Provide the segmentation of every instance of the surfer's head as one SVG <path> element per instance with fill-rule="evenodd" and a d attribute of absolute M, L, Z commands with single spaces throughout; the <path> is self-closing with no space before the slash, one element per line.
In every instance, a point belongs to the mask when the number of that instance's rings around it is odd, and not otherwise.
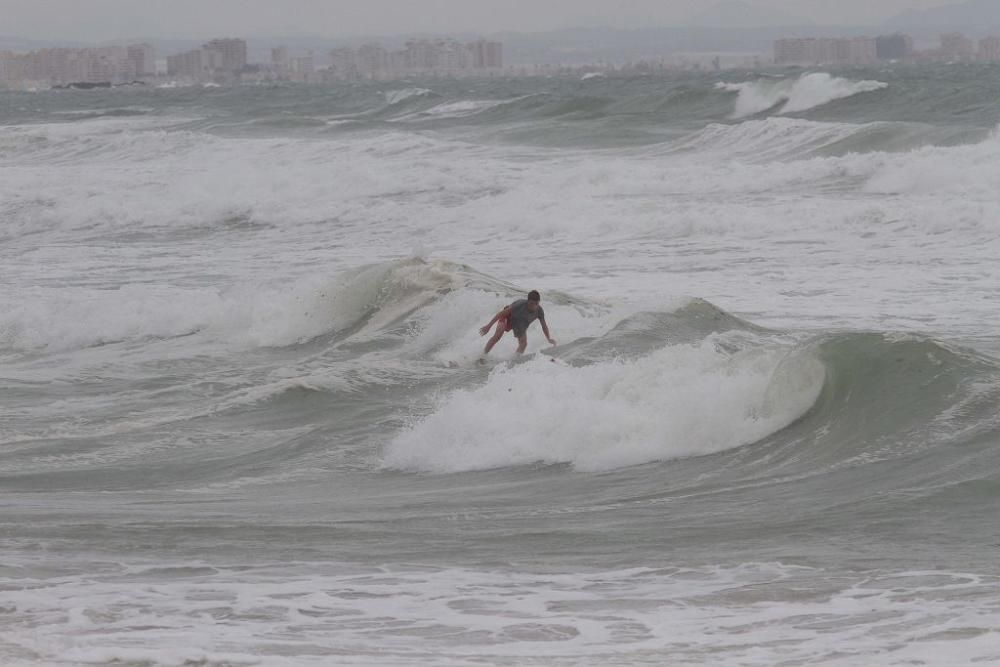
<path fill-rule="evenodd" d="M 538 291 L 533 290 L 528 293 L 527 297 L 528 307 L 532 312 L 538 308 L 540 300 L 540 295 Z"/>

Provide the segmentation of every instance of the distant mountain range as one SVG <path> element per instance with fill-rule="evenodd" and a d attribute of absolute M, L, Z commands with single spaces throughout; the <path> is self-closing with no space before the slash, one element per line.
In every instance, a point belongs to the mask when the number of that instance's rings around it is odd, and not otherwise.
<path fill-rule="evenodd" d="M 938 31 L 955 29 L 975 32 L 994 31 L 1000 28 L 1000 0 L 965 0 L 965 1 L 923 10 L 908 10 L 886 21 L 881 27 L 896 30 L 907 30 L 929 34 Z M 752 29 L 782 27 L 800 29 L 815 26 L 814 22 L 789 13 L 758 6 L 744 0 L 724 0 L 705 10 L 697 12 L 688 18 L 686 25 L 697 27 L 725 29 Z"/>
<path fill-rule="evenodd" d="M 885 27 L 903 30 L 921 30 L 928 31 L 935 30 L 962 29 L 981 32 L 1000 28 L 1000 0 L 967 0 L 957 4 L 923 10 L 909 10 L 887 21 Z"/>
<path fill-rule="evenodd" d="M 813 22 L 785 12 L 757 6 L 751 3 L 740 0 L 725 0 L 707 9 L 696 13 L 689 17 L 686 23 L 692 26 L 719 28 L 747 29 L 752 28 L 793 26 L 798 27 L 812 25 Z"/>

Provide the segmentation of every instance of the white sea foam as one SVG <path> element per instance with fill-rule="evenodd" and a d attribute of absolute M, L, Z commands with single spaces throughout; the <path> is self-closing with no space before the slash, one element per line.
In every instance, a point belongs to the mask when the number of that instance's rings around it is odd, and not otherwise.
<path fill-rule="evenodd" d="M 538 277 L 558 276 L 558 286 L 593 299 L 626 291 L 631 297 L 665 297 L 654 281 L 626 278 L 690 264 L 693 270 L 672 272 L 668 295 L 701 295 L 729 310 L 770 310 L 761 303 L 793 302 L 795 296 L 776 297 L 788 282 L 812 286 L 802 294 L 867 279 L 861 263 L 852 277 L 854 261 L 874 251 L 868 244 L 853 242 L 864 234 L 892 234 L 883 242 L 905 248 L 915 262 L 925 253 L 921 237 L 933 229 L 937 250 L 951 246 L 986 256 L 995 208 L 995 142 L 894 154 L 874 153 L 802 159 L 817 148 L 854 136 L 858 126 L 781 118 L 711 126 L 678 144 L 583 158 L 540 149 L 485 147 L 402 132 L 336 140 L 234 139 L 161 129 L 170 119 L 118 118 L 0 130 L 2 183 L 0 235 L 12 252 L 7 262 L 13 282 L 0 296 L 8 307 L 4 339 L 18 347 L 35 345 L 9 328 L 21 312 L 22 328 L 38 330 L 59 349 L 74 345 L 74 324 L 60 325 L 61 299 L 43 288 L 48 284 L 74 285 L 88 303 L 107 305 L 111 313 L 155 308 L 144 324 L 109 328 L 97 310 L 81 314 L 85 339 L 97 341 L 140 335 L 167 336 L 202 328 L 225 302 L 276 314 L 275 328 L 258 339 L 277 343 L 298 338 L 293 317 L 285 334 L 278 332 L 281 314 L 251 298 L 231 297 L 242 289 L 286 300 L 299 283 L 329 280 L 345 269 L 409 253 L 417 241 L 436 256 L 467 262 L 499 278 L 545 287 Z M 118 302 L 112 266 L 170 273 L 167 282 L 208 273 L 225 277 L 210 290 L 188 285 L 170 297 L 149 289 L 149 304 Z M 762 274 L 760 283 L 733 277 L 742 270 L 729 251 L 688 256 L 653 251 L 685 239 L 722 248 L 734 241 L 753 257 L 780 262 L 783 274 Z M 804 234 L 824 252 L 847 253 L 835 276 L 775 240 Z M 903 262 L 880 265 L 891 310 L 907 302 L 900 290 L 911 281 Z M 166 259 L 141 239 L 184 238 L 184 256 Z M 845 296 L 835 309 L 849 317 L 869 317 L 859 301 Z M 823 318 L 830 308 L 805 295 L 795 307 Z M 942 317 L 956 309 L 950 299 L 935 305 Z M 617 248 L 630 262 L 618 263 L 606 248 Z M 914 197 L 886 199 L 883 194 L 910 194 Z M 308 323 L 302 337 L 318 330 Z"/>
<path fill-rule="evenodd" d="M 343 292 L 333 280 L 309 279 L 298 284 L 277 288 L 262 285 L 221 291 L 209 288 L 197 289 L 150 285 L 122 286 L 114 290 L 73 288 L 23 290 L 15 298 L 3 298 L 3 312 L 0 316 L 0 347 L 28 352 L 43 351 L 55 352 L 150 338 L 168 338 L 199 333 L 211 339 L 223 339 L 240 346 L 280 346 L 294 344 L 350 324 L 363 308 L 364 292 Z"/>
<path fill-rule="evenodd" d="M 17 299 L 0 297 L 0 349 L 60 351 L 146 338 L 166 338 L 195 333 L 241 345 L 272 347 L 302 343 L 320 335 L 345 329 L 368 317 L 354 337 L 378 336 L 381 331 L 460 284 L 460 278 L 442 263 L 405 262 L 385 263 L 348 271 L 335 277 L 313 276 L 292 284 L 235 286 L 227 290 L 183 288 L 142 284 L 122 286 L 114 290 L 78 288 L 36 288 L 19 292 Z"/>
<path fill-rule="evenodd" d="M 24 351 L 59 351 L 149 337 L 172 337 L 192 333 L 206 324 L 210 313 L 221 306 L 221 300 L 213 290 L 182 290 L 136 285 L 110 290 L 90 290 L 81 288 L 37 289 L 19 291 L 16 300 L 7 295 L 3 299 L 3 311 L 0 315 L 0 347 Z"/>
<path fill-rule="evenodd" d="M 580 470 L 597 471 L 718 452 L 755 442 L 795 421 L 811 407 L 822 387 L 824 375 L 821 364 L 806 357 L 785 358 L 786 352 L 726 354 L 710 339 L 699 345 L 668 347 L 636 361 L 610 361 L 584 367 L 573 367 L 552 363 L 545 357 L 493 372 L 484 387 L 456 392 L 445 399 L 436 411 L 396 437 L 385 449 L 385 465 L 396 469 L 451 472 L 545 463 L 570 463 Z"/>
<path fill-rule="evenodd" d="M 771 117 L 766 119 L 745 121 L 736 125 L 726 124 L 711 124 L 693 134 L 671 143 L 667 149 L 672 152 L 696 153 L 692 158 L 717 159 L 723 154 L 730 158 L 765 162 L 809 157 L 819 150 L 858 135 L 869 129 L 877 128 L 878 124 L 862 126 L 845 123 L 829 123 L 778 117 Z"/>
<path fill-rule="evenodd" d="M 821 664 L 833 667 L 872 667 L 919 663 L 939 665 L 995 664 L 1000 658 L 995 635 L 999 622 L 996 576 L 942 570 L 839 573 L 780 563 L 751 563 L 728 567 L 648 567 L 583 573 L 495 571 L 455 568 L 389 568 L 318 566 L 285 562 L 279 567 L 225 568 L 198 562 L 155 562 L 130 564 L 102 563 L 98 575 L 5 580 L 5 633 L 0 655 L 4 665 L 142 663 L 161 664 L 371 665 L 397 667 L 428 664 L 462 667 L 488 662 L 520 665 L 699 664 L 733 667 L 751 664 Z"/>
<path fill-rule="evenodd" d="M 777 81 L 763 80 L 741 83 L 718 83 L 717 89 L 738 93 L 733 118 L 740 118 L 764 112 L 781 105 L 779 114 L 798 113 L 822 106 L 835 100 L 847 98 L 859 94 L 887 88 L 888 84 L 876 81 L 853 81 L 820 72 L 804 74 L 800 78 Z"/>
<path fill-rule="evenodd" d="M 988 139 L 975 145 L 955 147 L 942 147 L 928 146 L 907 154 L 903 159 L 887 161 L 872 173 L 865 186 L 865 191 L 878 194 L 934 195 L 955 195 L 956 202 L 973 198 L 985 204 L 991 203 L 1000 185 L 1000 172 L 998 168 L 997 152 L 1000 147 L 1000 130 L 995 130 Z"/>
<path fill-rule="evenodd" d="M 408 88 L 385 92 L 385 99 L 387 104 L 391 106 L 396 105 L 409 99 L 420 97 L 425 97 L 433 94 L 433 91 L 425 88 Z"/>
<path fill-rule="evenodd" d="M 505 101 L 489 100 L 464 100 L 462 101 L 444 103 L 423 111 L 407 114 L 393 120 L 403 122 L 425 120 L 437 120 L 468 117 L 496 107 L 506 103 Z"/>

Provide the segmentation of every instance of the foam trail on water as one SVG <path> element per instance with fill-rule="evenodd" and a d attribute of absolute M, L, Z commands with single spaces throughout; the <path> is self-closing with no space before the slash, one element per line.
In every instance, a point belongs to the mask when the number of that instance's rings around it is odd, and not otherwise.
<path fill-rule="evenodd" d="M 407 114 L 396 119 L 398 121 L 437 120 L 453 118 L 461 118 L 474 115 L 501 105 L 505 103 L 504 101 L 490 100 L 463 100 L 461 101 L 449 102 L 438 105 L 424 111 Z"/>
<path fill-rule="evenodd" d="M 1000 183 L 1000 176 L 997 169 L 997 150 L 1000 146 L 1000 128 L 996 128 L 983 142 L 966 146 L 952 147 L 927 146 L 909 153 L 903 159 L 884 164 L 875 169 L 864 188 L 866 192 L 880 194 L 907 194 L 911 196 L 947 193 L 956 194 L 955 201 L 992 201 Z M 948 202 L 953 208 L 954 202 Z"/>
<path fill-rule="evenodd" d="M 823 73 L 808 73 L 799 78 L 779 81 L 767 81 L 763 80 L 740 83 L 719 83 L 716 87 L 721 90 L 738 93 L 733 118 L 742 118 L 767 111 L 783 103 L 778 114 L 798 113 L 819 107 L 838 99 L 842 99 L 888 87 L 886 83 L 868 80 L 857 82 Z"/>
<path fill-rule="evenodd" d="M 568 463 L 582 471 L 603 471 L 656 461 L 710 454 L 756 442 L 797 420 L 813 405 L 821 390 L 825 375 L 822 365 L 812 358 L 778 350 L 726 354 L 710 338 L 697 345 L 665 347 L 641 359 L 608 361 L 584 367 L 562 366 L 542 356 L 509 369 L 500 366 L 480 388 L 456 391 L 432 414 L 397 436 L 386 448 L 383 465 L 390 468 L 443 473 L 497 468 L 538 463 Z"/>
<path fill-rule="evenodd" d="M 391 106 L 396 105 L 412 98 L 424 97 L 433 95 L 433 91 L 423 88 L 408 88 L 406 89 L 390 91 L 385 93 L 386 103 Z"/>
<path fill-rule="evenodd" d="M 878 128 L 875 124 L 865 126 L 842 123 L 822 123 L 802 119 L 770 117 L 758 120 L 748 120 L 738 124 L 711 124 L 699 131 L 672 144 L 669 151 L 701 152 L 701 157 L 712 159 L 721 154 L 764 162 L 806 157 L 818 150 Z"/>

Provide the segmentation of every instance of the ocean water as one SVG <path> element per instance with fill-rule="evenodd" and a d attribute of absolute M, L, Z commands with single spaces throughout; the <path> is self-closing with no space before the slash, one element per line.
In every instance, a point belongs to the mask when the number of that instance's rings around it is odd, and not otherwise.
<path fill-rule="evenodd" d="M 0 665 L 441 665 L 593 665 L 834 666 L 1000 664 L 1000 123 L 1000 68 L 944 68 L 622 78 L 450 81 L 331 86 L 135 89 L 0 94 Z M 536 324 L 524 359 L 508 337 L 481 366 L 479 326 L 530 288 L 540 290 L 557 347 L 548 349 Z"/>

